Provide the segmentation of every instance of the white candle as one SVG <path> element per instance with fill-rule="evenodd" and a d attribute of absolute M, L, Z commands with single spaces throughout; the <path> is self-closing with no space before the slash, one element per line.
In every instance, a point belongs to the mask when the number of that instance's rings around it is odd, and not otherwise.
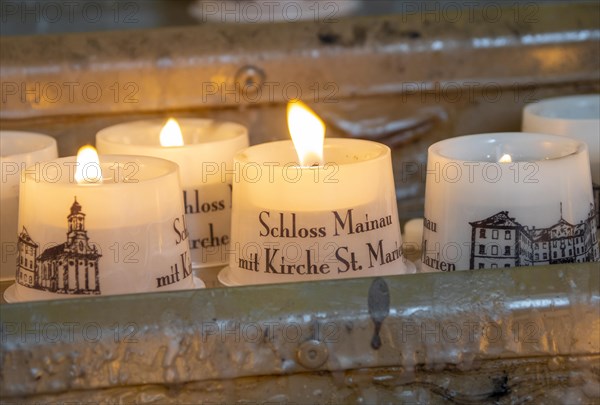
<path fill-rule="evenodd" d="M 404 228 L 403 241 L 406 246 L 411 248 L 417 251 L 421 251 L 421 246 L 423 234 L 423 218 L 415 218 L 406 222 Z"/>
<path fill-rule="evenodd" d="M 568 136 L 585 142 L 588 146 L 594 192 L 595 203 L 597 215 L 600 219 L 600 94 L 590 94 L 588 95 L 579 95 L 551 98 L 527 105 L 523 110 L 523 122 L 522 127 L 524 132 L 543 133 Z M 600 228 L 600 220 L 596 223 Z"/>
<path fill-rule="evenodd" d="M 17 254 L 17 228 L 19 187 L 21 172 L 27 167 L 38 162 L 57 158 L 57 145 L 54 138 L 46 135 L 36 133 L 15 131 L 0 131 L 0 175 L 1 179 L 0 198 L 1 234 L 0 238 L 1 244 L 0 280 L 10 280 L 15 278 Z"/>
<path fill-rule="evenodd" d="M 390 150 L 387 146 L 370 141 L 350 139 L 326 139 L 322 153 L 305 149 L 307 158 L 298 157 L 292 141 L 280 141 L 253 146 L 238 153 L 234 158 L 237 172 L 233 184 L 232 239 L 232 253 L 228 267 L 219 274 L 219 280 L 226 285 L 244 285 L 401 274 L 413 270 L 402 254 L 402 242 L 398 220 Z M 307 123 L 305 118 L 304 125 L 312 131 L 317 131 L 320 126 Z M 317 143 L 322 142 L 322 135 L 308 133 Z M 324 163 L 318 164 L 321 155 Z"/>
<path fill-rule="evenodd" d="M 177 165 L 166 160 L 143 156 L 108 155 L 100 157 L 100 165 L 90 162 L 77 164 L 74 157 L 53 160 L 28 170 L 21 186 L 19 214 L 19 257 L 16 289 L 9 292 L 9 297 L 16 301 L 189 289 L 203 285 L 192 277 L 191 262 L 183 212 Z M 84 181 L 75 181 L 76 167 L 83 168 Z"/>
<path fill-rule="evenodd" d="M 212 120 L 186 118 L 177 120 L 181 129 L 181 134 L 169 133 L 169 129 L 177 131 L 176 124 L 171 123 L 163 132 L 164 120 L 149 120 L 124 123 L 106 128 L 98 132 L 95 140 L 100 153 L 145 155 L 158 157 L 170 160 L 178 164 L 180 169 L 187 225 L 190 235 L 189 240 L 194 267 L 208 267 L 226 263 L 227 258 L 226 254 L 230 241 L 231 199 L 231 176 L 234 153 L 248 146 L 248 132 L 244 126 L 230 122 L 221 122 Z M 162 146 L 160 139 L 179 134 L 179 140 L 166 139 L 167 146 Z"/>
<path fill-rule="evenodd" d="M 457 137 L 438 142 L 429 148 L 428 155 L 422 265 L 430 270 L 447 271 L 486 268 L 521 266 L 599 260 L 598 245 L 596 241 L 592 191 L 587 148 L 583 142 L 562 136 L 520 133 L 501 133 Z"/>
<path fill-rule="evenodd" d="M 569 136 L 582 141 L 588 145 L 593 182 L 600 185 L 600 94 L 580 95 L 551 98 L 527 105 L 523 111 L 523 121 L 522 128 L 524 132 L 544 133 Z"/>

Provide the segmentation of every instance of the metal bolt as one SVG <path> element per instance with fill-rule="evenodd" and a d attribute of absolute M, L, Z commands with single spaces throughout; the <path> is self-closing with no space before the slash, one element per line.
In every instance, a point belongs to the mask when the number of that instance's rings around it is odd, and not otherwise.
<path fill-rule="evenodd" d="M 251 96 L 256 94 L 260 89 L 265 79 L 265 75 L 263 71 L 255 66 L 248 65 L 240 68 L 237 72 L 235 76 L 235 81 L 239 89 L 240 93 L 249 95 Z"/>
<path fill-rule="evenodd" d="M 300 364 L 307 368 L 314 369 L 319 367 L 324 364 L 328 357 L 328 352 L 327 348 L 325 344 L 317 340 L 310 340 L 302 343 L 299 347 L 297 353 L 297 358 Z"/>

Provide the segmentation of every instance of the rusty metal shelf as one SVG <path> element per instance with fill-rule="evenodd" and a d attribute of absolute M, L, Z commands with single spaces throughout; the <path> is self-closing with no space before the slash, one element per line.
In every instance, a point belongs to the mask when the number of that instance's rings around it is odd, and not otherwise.
<path fill-rule="evenodd" d="M 598 263 L 570 265 L 420 274 L 402 276 L 132 295 L 0 305 L 2 332 L 0 386 L 5 398 L 49 399 L 100 398 L 138 393 L 140 398 L 153 388 L 165 390 L 160 403 L 176 403 L 194 394 L 206 401 L 232 401 L 228 386 L 244 392 L 240 397 L 249 400 L 276 398 L 280 401 L 305 402 L 310 391 L 318 390 L 317 402 L 344 402 L 357 395 L 402 399 L 426 394 L 438 399 L 489 393 L 482 400 L 500 399 L 514 404 L 536 391 L 536 400 L 544 398 L 550 401 L 564 388 L 578 392 L 584 403 L 597 400 L 598 392 L 590 388 L 599 380 L 600 342 L 600 273 Z M 271 387 L 267 393 L 242 388 L 256 379 L 255 386 Z"/>

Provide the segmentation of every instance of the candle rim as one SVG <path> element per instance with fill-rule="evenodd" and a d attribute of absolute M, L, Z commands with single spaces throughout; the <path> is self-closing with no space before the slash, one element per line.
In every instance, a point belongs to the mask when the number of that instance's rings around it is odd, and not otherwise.
<path fill-rule="evenodd" d="M 523 109 L 524 116 L 531 116 L 536 118 L 545 120 L 575 122 L 581 123 L 588 122 L 598 122 L 600 119 L 600 94 L 585 94 L 581 95 L 571 95 L 547 98 L 533 103 L 527 104 Z M 560 106 L 572 103 L 576 100 L 579 101 L 587 106 L 598 107 L 594 110 L 599 112 L 592 117 L 575 117 L 562 114 L 566 110 Z"/>
<path fill-rule="evenodd" d="M 256 161 L 249 158 L 248 152 L 266 148 L 271 148 L 275 145 L 286 145 L 297 160 L 284 163 L 287 164 L 292 163 L 296 164 L 299 169 L 306 170 L 314 170 L 328 164 L 334 164 L 340 166 L 346 166 L 375 161 L 381 159 L 385 159 L 389 157 L 391 153 L 391 149 L 387 145 L 377 142 L 363 139 L 345 138 L 339 138 L 331 137 L 325 138 L 324 142 L 323 165 L 317 166 L 302 166 L 298 160 L 295 148 L 291 139 L 279 140 L 252 145 L 237 152 L 234 156 L 234 161 L 241 163 L 250 163 L 271 162 L 267 160 Z M 332 160 L 328 160 L 327 155 L 327 149 L 331 149 L 331 147 L 338 147 L 345 144 L 353 144 L 367 146 L 378 149 L 373 155 L 363 159 L 358 159 L 354 161 L 338 162 Z M 358 153 L 364 153 L 364 148 L 361 148 Z M 277 160 L 276 156 L 271 160 Z"/>
<path fill-rule="evenodd" d="M 95 187 L 104 189 L 109 187 L 113 188 L 126 186 L 131 187 L 142 184 L 146 185 L 151 182 L 158 181 L 165 177 L 175 174 L 180 177 L 178 164 L 169 160 L 152 156 L 142 155 L 125 155 L 99 154 L 100 167 L 104 165 L 125 164 L 137 161 L 145 161 L 146 165 L 153 161 L 162 165 L 162 172 L 149 178 L 133 179 L 138 181 L 125 181 L 121 178 L 118 182 L 111 181 L 82 183 L 78 183 L 73 176 L 69 176 L 70 170 L 68 166 L 61 166 L 61 178 L 57 181 L 37 180 L 34 173 L 39 174 L 36 170 L 37 165 L 59 164 L 65 162 L 72 163 L 76 163 L 78 157 L 74 156 L 63 157 L 46 161 L 34 163 L 26 168 L 21 174 L 24 181 L 30 180 L 38 183 L 51 184 L 57 187 L 66 187 L 70 186 L 81 187 Z M 107 181 L 113 178 L 106 176 Z M 65 182 L 64 177 L 69 177 Z M 67 174 L 63 177 L 63 172 Z"/>
<path fill-rule="evenodd" d="M 24 151 L 15 153 L 4 154 L 6 146 L 2 144 L 2 149 L 0 152 L 0 158 L 3 160 L 15 160 L 24 161 L 27 155 L 55 148 L 57 148 L 57 143 L 55 138 L 46 134 L 28 131 L 0 130 L 0 144 L 14 138 L 19 138 L 19 140 L 24 140 L 23 137 L 27 137 L 29 139 L 35 139 L 44 145 L 34 149 L 28 149 Z"/>
<path fill-rule="evenodd" d="M 553 161 L 570 157 L 588 150 L 586 143 L 574 138 L 565 136 L 539 133 L 523 132 L 498 132 L 496 133 L 487 133 L 466 135 L 445 139 L 432 144 L 428 149 L 428 154 L 433 154 L 445 159 L 457 162 L 470 162 L 493 163 L 498 163 L 497 160 L 484 160 L 479 157 L 471 159 L 458 157 L 454 154 L 444 153 L 443 148 L 451 145 L 470 140 L 488 139 L 495 142 L 499 138 L 512 138 L 517 140 L 532 141 L 542 142 L 549 139 L 556 142 L 571 146 L 572 150 L 568 153 L 563 153 L 558 156 L 547 158 L 521 159 L 511 154 L 512 162 L 507 164 L 535 162 Z"/>
<path fill-rule="evenodd" d="M 108 144 L 134 146 L 147 150 L 166 149 L 166 148 L 174 150 L 183 149 L 204 148 L 218 144 L 224 144 L 237 141 L 248 136 L 248 128 L 242 124 L 233 121 L 210 119 L 212 118 L 201 118 L 185 117 L 181 118 L 171 117 L 177 121 L 181 128 L 184 145 L 178 146 L 162 146 L 160 143 L 159 134 L 165 123 L 164 119 L 160 118 L 141 120 L 128 121 L 116 124 L 103 128 L 96 133 L 96 144 L 99 140 Z M 200 130 L 212 124 L 218 124 L 230 126 L 236 128 L 235 134 L 226 134 L 223 138 L 211 139 L 204 141 L 195 141 L 185 134 L 184 127 L 194 124 L 198 125 Z M 154 137 L 144 131 L 149 130 L 156 130 L 156 136 Z M 116 138 L 133 140 L 138 142 L 123 142 Z M 149 140 L 153 143 L 143 143 L 138 141 L 141 140 Z M 139 128 L 131 129 L 126 127 L 140 125 Z M 130 132 L 123 135 L 122 130 Z M 141 127 L 144 124 L 149 126 L 145 128 Z"/>

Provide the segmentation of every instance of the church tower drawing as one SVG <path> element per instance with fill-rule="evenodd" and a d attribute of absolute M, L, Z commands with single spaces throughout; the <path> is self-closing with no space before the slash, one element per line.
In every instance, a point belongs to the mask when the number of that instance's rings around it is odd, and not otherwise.
<path fill-rule="evenodd" d="M 56 293 L 71 294 L 100 294 L 99 271 L 99 259 L 101 255 L 98 251 L 97 247 L 90 243 L 85 226 L 85 216 L 80 205 L 75 198 L 67 218 L 67 242 L 45 249 L 40 255 L 36 257 L 38 245 L 32 239 L 24 227 L 19 237 L 18 242 L 19 258 L 18 256 L 17 280 L 20 284 L 28 287 Z"/>

